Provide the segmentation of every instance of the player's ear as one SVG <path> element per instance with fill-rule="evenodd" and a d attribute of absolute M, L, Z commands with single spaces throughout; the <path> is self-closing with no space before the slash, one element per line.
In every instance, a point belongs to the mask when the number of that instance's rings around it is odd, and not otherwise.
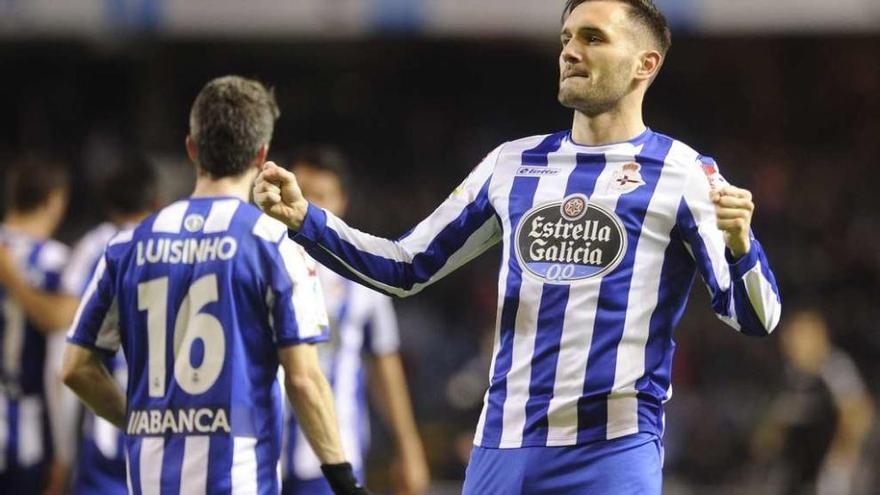
<path fill-rule="evenodd" d="M 257 169 L 261 169 L 266 160 L 268 153 L 269 146 L 268 143 L 264 143 L 259 149 L 255 159 Z"/>
<path fill-rule="evenodd" d="M 187 135 L 185 142 L 188 157 L 194 164 L 197 163 L 198 155 L 197 149 L 195 143 L 193 139 L 190 135 Z"/>
<path fill-rule="evenodd" d="M 636 71 L 636 78 L 640 80 L 653 80 L 659 71 L 663 61 L 663 57 L 659 51 L 653 50 L 643 51 L 639 58 L 639 65 Z"/>

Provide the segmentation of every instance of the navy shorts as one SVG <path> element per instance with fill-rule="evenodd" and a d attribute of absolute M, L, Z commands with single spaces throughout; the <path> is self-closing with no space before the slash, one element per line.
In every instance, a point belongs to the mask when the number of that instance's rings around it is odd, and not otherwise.
<path fill-rule="evenodd" d="M 473 449 L 467 471 L 462 495 L 660 495 L 662 488 L 662 470 L 663 454 L 661 441 L 656 435 L 640 433 L 618 439 L 568 447 L 531 447 L 512 449 L 489 449 L 478 447 Z"/>

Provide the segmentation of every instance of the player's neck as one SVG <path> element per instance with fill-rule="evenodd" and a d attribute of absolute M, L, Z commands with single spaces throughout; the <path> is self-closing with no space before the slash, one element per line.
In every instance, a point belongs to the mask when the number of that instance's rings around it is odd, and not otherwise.
<path fill-rule="evenodd" d="M 205 175 L 199 175 L 196 182 L 196 185 L 191 197 L 196 198 L 219 197 L 235 197 L 245 202 L 249 201 L 250 193 L 252 182 L 249 177 L 229 177 L 218 179 Z"/>
<path fill-rule="evenodd" d="M 595 146 L 626 142 L 642 134 L 646 129 L 640 110 L 627 110 L 623 108 L 616 108 L 610 111 L 593 116 L 588 115 L 579 111 L 575 111 L 572 129 L 572 140 L 576 143 L 591 146 Z"/>
<path fill-rule="evenodd" d="M 19 232 L 36 239 L 48 239 L 54 231 L 56 224 L 49 216 L 39 211 L 28 213 L 10 211 L 7 215 L 4 221 L 4 226 L 11 230 Z"/>

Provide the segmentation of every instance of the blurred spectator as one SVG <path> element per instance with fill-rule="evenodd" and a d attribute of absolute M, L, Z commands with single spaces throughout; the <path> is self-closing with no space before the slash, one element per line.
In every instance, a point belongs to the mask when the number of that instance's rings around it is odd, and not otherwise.
<path fill-rule="evenodd" d="M 817 310 L 800 310 L 789 317 L 782 333 L 782 351 L 787 367 L 784 388 L 773 404 L 767 417 L 755 435 L 752 452 L 758 459 L 776 461 L 783 473 L 783 492 L 787 495 L 847 495 L 853 493 L 852 482 L 862 460 L 861 453 L 874 416 L 874 409 L 863 381 L 851 357 L 831 343 L 826 319 Z"/>

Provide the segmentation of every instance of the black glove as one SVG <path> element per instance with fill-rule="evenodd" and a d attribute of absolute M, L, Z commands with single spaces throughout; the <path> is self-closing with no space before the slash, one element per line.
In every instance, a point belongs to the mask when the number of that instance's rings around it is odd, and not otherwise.
<path fill-rule="evenodd" d="M 322 472 L 336 495 L 371 495 L 364 487 L 359 485 L 354 475 L 351 464 L 346 462 L 339 464 L 323 464 L 321 467 Z"/>

